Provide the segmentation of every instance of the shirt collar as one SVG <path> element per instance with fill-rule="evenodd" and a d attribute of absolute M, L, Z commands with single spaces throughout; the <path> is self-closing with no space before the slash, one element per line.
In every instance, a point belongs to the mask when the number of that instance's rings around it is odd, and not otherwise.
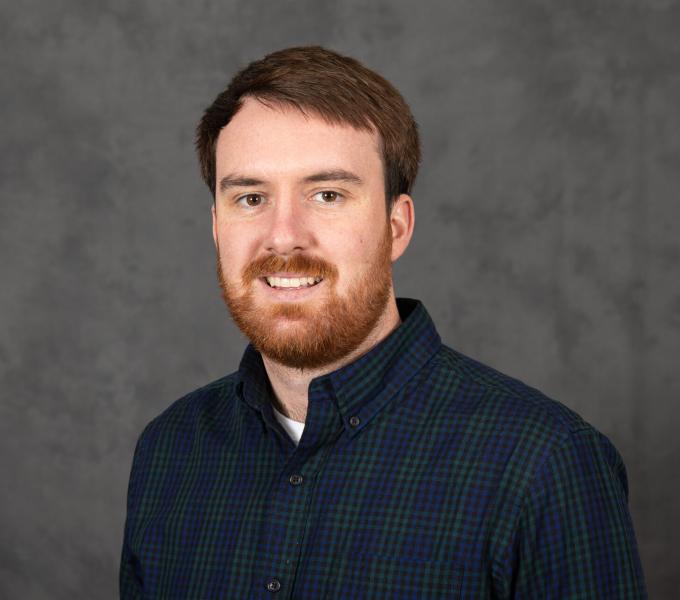
<path fill-rule="evenodd" d="M 356 432 L 363 428 L 406 383 L 425 365 L 441 346 L 441 340 L 429 315 L 421 302 L 413 299 L 397 298 L 397 305 L 402 323 L 396 329 L 370 351 L 344 367 L 311 380 L 309 391 L 310 402 L 317 392 L 332 388 L 343 421 L 348 430 Z M 262 403 L 270 400 L 270 385 L 261 356 L 250 343 L 240 363 L 238 378 L 244 400 L 259 411 L 263 410 Z"/>

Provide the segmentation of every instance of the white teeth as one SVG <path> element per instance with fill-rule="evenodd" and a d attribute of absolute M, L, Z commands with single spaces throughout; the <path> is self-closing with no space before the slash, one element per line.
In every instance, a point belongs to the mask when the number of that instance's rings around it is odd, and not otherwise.
<path fill-rule="evenodd" d="M 271 287 L 282 288 L 294 288 L 311 286 L 321 281 L 322 277 L 309 277 L 293 278 L 271 277 L 266 277 L 266 281 Z"/>

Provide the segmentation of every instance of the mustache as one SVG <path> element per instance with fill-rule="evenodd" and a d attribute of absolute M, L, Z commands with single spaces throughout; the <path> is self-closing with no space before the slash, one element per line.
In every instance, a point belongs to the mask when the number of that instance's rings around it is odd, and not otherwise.
<path fill-rule="evenodd" d="M 286 258 L 276 255 L 272 255 L 264 256 L 249 263 L 243 271 L 242 276 L 243 283 L 248 284 L 260 277 L 264 276 L 277 272 L 289 272 L 298 274 L 309 277 L 320 277 L 324 279 L 335 280 L 338 275 L 337 268 L 332 264 L 324 260 L 317 257 L 299 254 Z"/>

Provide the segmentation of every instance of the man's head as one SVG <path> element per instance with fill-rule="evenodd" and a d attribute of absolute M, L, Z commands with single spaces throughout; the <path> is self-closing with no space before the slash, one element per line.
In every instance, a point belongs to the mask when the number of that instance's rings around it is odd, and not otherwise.
<path fill-rule="evenodd" d="M 197 128 L 196 146 L 202 177 L 214 196 L 216 192 L 216 144 L 220 132 L 241 108 L 246 98 L 256 98 L 264 104 L 295 108 L 304 113 L 320 117 L 332 124 L 348 125 L 360 130 L 373 131 L 378 134 L 385 178 L 385 189 L 388 206 L 399 194 L 410 194 L 415 181 L 420 161 L 420 147 L 417 125 L 403 97 L 387 80 L 354 59 L 317 46 L 283 49 L 252 63 L 234 76 L 226 90 L 220 94 L 206 110 Z"/>
<path fill-rule="evenodd" d="M 214 195 L 213 234 L 217 250 L 218 274 L 223 295 L 236 323 L 266 357 L 291 367 L 312 368 L 334 363 L 360 346 L 381 323 L 394 300 L 390 265 L 407 247 L 413 229 L 413 206 L 409 195 L 419 160 L 417 128 L 405 102 L 390 84 L 355 61 L 317 47 L 284 50 L 265 57 L 239 73 L 206 112 L 198 128 L 197 146 L 204 178 Z"/>

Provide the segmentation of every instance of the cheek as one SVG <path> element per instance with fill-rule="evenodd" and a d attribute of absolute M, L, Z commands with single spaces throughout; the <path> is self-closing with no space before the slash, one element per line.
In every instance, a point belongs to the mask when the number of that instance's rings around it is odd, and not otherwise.
<path fill-rule="evenodd" d="M 220 232 L 220 238 L 233 256 L 243 256 L 252 258 L 253 254 L 263 250 L 267 236 L 263 232 L 267 230 L 267 224 L 262 220 L 251 220 L 247 222 L 237 221 L 225 223 Z"/>
<path fill-rule="evenodd" d="M 218 251 L 220 256 L 222 271 L 227 279 L 232 280 L 239 275 L 242 270 L 252 258 L 248 253 L 247 241 L 237 234 L 231 229 L 227 230 L 223 229 L 218 231 L 217 235 L 218 239 Z"/>
<path fill-rule="evenodd" d="M 322 253 L 327 253 L 329 257 L 346 264 L 350 266 L 360 264 L 363 260 L 369 248 L 368 244 L 368 240 L 364 232 L 356 232 L 356 229 L 348 228 L 339 229 L 335 228 L 332 235 L 325 235 L 322 242 Z"/>
<path fill-rule="evenodd" d="M 355 231 L 345 235 L 342 239 L 341 246 L 337 247 L 342 249 L 333 253 L 338 259 L 337 265 L 347 274 L 349 279 L 359 278 L 372 268 L 375 261 L 379 246 L 378 240 L 370 232 L 363 232 L 359 234 Z"/>

